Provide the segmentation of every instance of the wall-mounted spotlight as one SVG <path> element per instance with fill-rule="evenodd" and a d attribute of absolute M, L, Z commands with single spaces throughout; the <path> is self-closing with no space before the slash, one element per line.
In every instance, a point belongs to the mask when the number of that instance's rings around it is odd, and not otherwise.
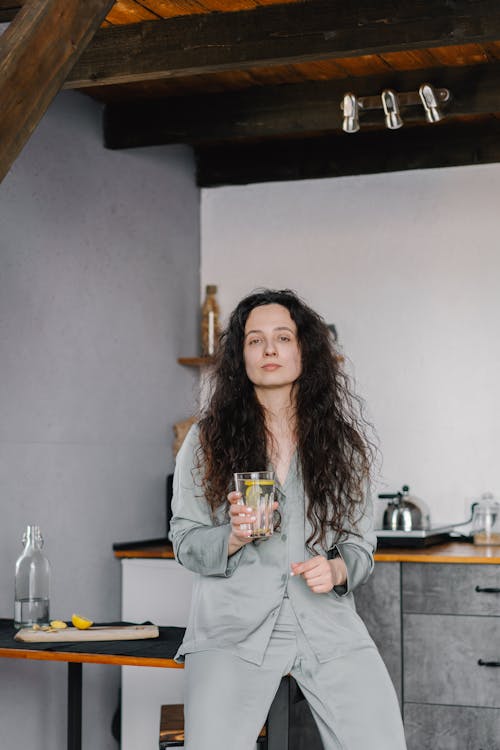
<path fill-rule="evenodd" d="M 432 123 L 440 122 L 444 116 L 440 107 L 451 99 L 450 91 L 445 88 L 434 88 L 430 83 L 423 83 L 418 91 L 397 93 L 392 89 L 385 89 L 381 95 L 358 97 L 353 92 L 346 92 L 339 107 L 343 110 L 342 129 L 348 133 L 358 132 L 360 128 L 359 115 L 368 110 L 383 110 L 387 127 L 392 130 L 401 128 L 404 124 L 401 114 L 401 108 L 417 106 L 423 106 L 427 122 Z"/>
<path fill-rule="evenodd" d="M 425 111 L 426 120 L 430 123 L 438 122 L 444 118 L 439 108 L 438 99 L 435 89 L 431 84 L 425 83 L 419 87 L 419 95 Z"/>
<path fill-rule="evenodd" d="M 401 128 L 403 125 L 403 121 L 401 117 L 397 94 L 393 90 L 387 89 L 382 92 L 381 96 L 382 104 L 385 116 L 386 127 L 393 130 Z"/>
<path fill-rule="evenodd" d="M 359 108 L 358 99 L 352 92 L 347 92 L 344 96 L 341 104 L 341 108 L 343 111 L 343 116 L 342 129 L 348 133 L 353 133 L 359 131 Z"/>

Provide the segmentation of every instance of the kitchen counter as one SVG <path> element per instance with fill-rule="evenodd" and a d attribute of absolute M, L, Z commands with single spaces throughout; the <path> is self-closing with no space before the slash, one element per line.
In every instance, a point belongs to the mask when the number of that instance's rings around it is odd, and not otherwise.
<path fill-rule="evenodd" d="M 174 555 L 172 545 L 168 543 L 158 545 L 150 546 L 146 544 L 143 546 L 137 546 L 136 542 L 132 547 L 115 550 L 114 553 L 115 557 L 121 559 L 129 559 L 133 558 L 148 559 L 154 558 L 159 559 L 174 559 Z"/>
<path fill-rule="evenodd" d="M 450 542 L 423 548 L 382 548 L 375 555 L 375 560 L 381 562 L 408 562 L 431 563 L 458 563 L 481 564 L 500 564 L 500 545 L 490 546 L 476 546 L 470 543 L 462 542 Z M 134 544 L 130 549 L 125 548 L 114 552 L 116 558 L 143 558 L 170 559 L 174 557 L 172 547 L 169 543 L 159 545 L 138 547 Z"/>
<path fill-rule="evenodd" d="M 375 555 L 375 569 L 367 582 L 356 590 L 356 608 L 379 650 L 394 684 L 403 711 L 408 750 L 423 750 L 436 747 L 436 727 L 440 727 L 439 750 L 454 750 L 458 748 L 497 748 L 500 734 L 500 669 L 494 669 L 500 657 L 500 546 L 476 546 L 466 541 L 452 541 L 425 547 L 380 548 Z M 120 544 L 114 553 L 122 567 L 122 620 L 129 622 L 151 622 L 179 626 L 187 622 L 194 576 L 174 560 L 172 547 L 166 539 L 151 539 L 146 541 Z M 168 670 L 157 679 L 156 670 L 146 676 L 134 667 L 122 667 L 122 750 L 155 746 L 159 706 L 167 700 L 172 703 L 183 702 L 183 670 Z M 307 714 L 303 721 L 312 726 L 313 718 Z"/>
<path fill-rule="evenodd" d="M 479 546 L 466 542 L 449 542 L 422 548 L 383 548 L 376 552 L 375 561 L 386 562 L 445 563 L 494 564 L 500 564 L 500 545 L 484 546 Z"/>

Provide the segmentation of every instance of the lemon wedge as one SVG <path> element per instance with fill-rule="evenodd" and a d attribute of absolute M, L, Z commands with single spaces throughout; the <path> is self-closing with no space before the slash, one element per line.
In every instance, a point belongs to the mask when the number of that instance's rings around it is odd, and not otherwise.
<path fill-rule="evenodd" d="M 77 628 L 82 630 L 87 629 L 91 627 L 93 623 L 93 621 L 82 616 L 77 614 L 73 614 L 71 620 L 73 625 Z"/>
<path fill-rule="evenodd" d="M 254 483 L 248 487 L 245 492 L 245 502 L 247 506 L 255 507 L 258 505 L 261 495 L 260 487 L 258 483 Z"/>
<path fill-rule="evenodd" d="M 63 621 L 59 620 L 52 620 L 51 622 L 50 620 L 50 625 L 52 628 L 59 629 L 63 629 L 67 628 L 67 624 Z"/>

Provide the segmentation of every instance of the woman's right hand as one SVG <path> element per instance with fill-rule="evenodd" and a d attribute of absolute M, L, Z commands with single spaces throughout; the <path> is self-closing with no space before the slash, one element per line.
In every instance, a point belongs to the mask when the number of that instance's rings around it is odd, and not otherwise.
<path fill-rule="evenodd" d="M 252 541 L 249 525 L 256 520 L 253 509 L 241 503 L 242 495 L 240 492 L 233 491 L 228 494 L 227 498 L 230 505 L 229 512 L 230 516 L 231 530 L 229 541 L 228 555 L 231 555 L 245 545 Z"/>
<path fill-rule="evenodd" d="M 256 517 L 252 508 L 241 503 L 242 497 L 242 493 L 233 491 L 228 494 L 227 498 L 230 505 L 229 512 L 230 516 L 231 530 L 229 539 L 228 554 L 230 556 L 247 544 L 253 541 L 251 535 L 250 524 L 256 521 Z M 273 513 L 278 507 L 278 501 L 273 502 Z"/>

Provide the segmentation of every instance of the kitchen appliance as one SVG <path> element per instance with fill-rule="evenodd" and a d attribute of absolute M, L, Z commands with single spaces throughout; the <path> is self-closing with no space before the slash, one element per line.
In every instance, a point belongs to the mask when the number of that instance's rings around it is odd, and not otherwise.
<path fill-rule="evenodd" d="M 454 532 L 455 525 L 448 525 L 446 526 L 432 527 L 428 529 L 415 530 L 407 532 L 396 530 L 377 529 L 375 532 L 377 536 L 377 545 L 378 549 L 390 547 L 421 548 L 450 541 L 452 532 Z M 460 541 L 461 537 L 454 540 Z M 464 541 L 469 539 L 464 537 Z"/>
<path fill-rule="evenodd" d="M 172 516 L 173 479 L 173 474 L 166 475 L 165 496 L 166 523 L 165 536 L 151 539 L 116 543 L 113 544 L 113 550 L 118 551 L 140 549 L 155 547 L 161 547 L 171 545 L 170 533 L 170 524 Z"/>
<path fill-rule="evenodd" d="M 400 531 L 409 532 L 417 530 L 427 530 L 431 527 L 430 520 L 430 514 L 429 510 L 423 501 L 409 494 L 409 485 L 403 485 L 402 490 L 391 494 L 378 494 L 379 499 L 389 499 L 389 502 L 384 512 L 383 521 L 383 529 L 394 531 Z"/>
<path fill-rule="evenodd" d="M 449 533 L 454 529 L 452 525 L 432 527 L 429 510 L 426 504 L 420 499 L 409 494 L 409 485 L 403 485 L 402 490 L 395 493 L 384 493 L 377 495 L 380 500 L 389 500 L 383 514 L 382 528 L 376 530 L 379 548 L 394 546 L 423 547 L 449 540 Z"/>

